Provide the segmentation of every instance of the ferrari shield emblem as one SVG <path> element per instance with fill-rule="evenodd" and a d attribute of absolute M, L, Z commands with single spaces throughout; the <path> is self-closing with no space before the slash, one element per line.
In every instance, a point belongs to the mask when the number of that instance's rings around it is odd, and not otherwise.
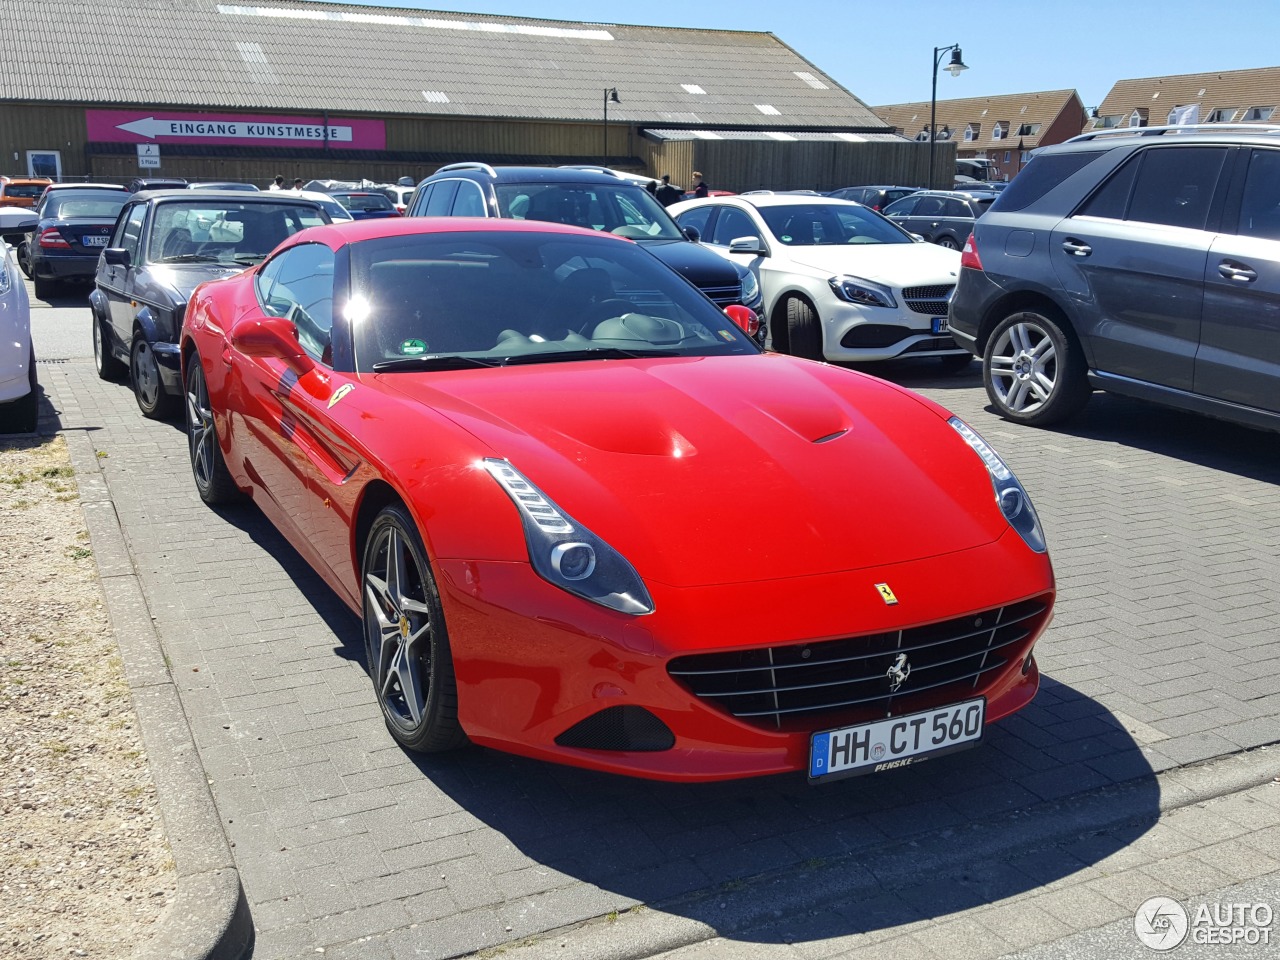
<path fill-rule="evenodd" d="M 886 605 L 895 605 L 899 602 L 894 593 L 887 583 L 878 583 L 875 586 Z"/>
<path fill-rule="evenodd" d="M 341 386 L 332 394 L 328 401 L 328 407 L 331 408 L 353 390 L 354 386 L 349 383 Z"/>

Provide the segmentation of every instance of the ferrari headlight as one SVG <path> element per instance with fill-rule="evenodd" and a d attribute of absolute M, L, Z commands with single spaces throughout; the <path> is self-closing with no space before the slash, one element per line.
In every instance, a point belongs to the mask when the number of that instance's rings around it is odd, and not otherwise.
<path fill-rule="evenodd" d="M 987 469 L 992 481 L 998 507 L 1009 523 L 1032 549 L 1040 553 L 1046 552 L 1047 547 L 1040 522 L 1030 499 L 1025 490 L 1009 468 L 986 442 L 961 419 L 954 416 L 947 421 L 980 457 Z"/>
<path fill-rule="evenodd" d="M 897 304 L 891 290 L 887 287 L 855 276 L 843 275 L 829 278 L 828 282 L 836 296 L 845 301 L 864 306 L 896 308 Z"/>
<path fill-rule="evenodd" d="M 605 607 L 632 615 L 643 615 L 653 612 L 654 604 L 642 580 L 627 560 L 618 552 L 563 511 L 506 460 L 487 457 L 484 467 L 514 502 L 520 514 L 531 561 L 536 572 L 553 585 Z"/>
<path fill-rule="evenodd" d="M 759 294 L 759 285 L 753 271 L 740 267 L 741 272 L 740 281 L 741 288 L 740 299 L 744 305 L 748 305 L 758 298 Z"/>

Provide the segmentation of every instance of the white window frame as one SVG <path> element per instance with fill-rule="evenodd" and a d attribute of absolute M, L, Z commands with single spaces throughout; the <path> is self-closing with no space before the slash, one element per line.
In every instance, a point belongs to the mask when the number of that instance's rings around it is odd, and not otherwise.
<path fill-rule="evenodd" d="M 992 141 L 998 141 L 1006 138 L 1007 125 L 1003 122 L 996 122 L 993 127 L 992 134 Z"/>
<path fill-rule="evenodd" d="M 55 182 L 60 182 L 62 178 L 62 168 L 60 151 L 56 150 L 27 150 L 26 155 L 28 176 L 47 176 L 47 172 L 36 173 L 34 165 L 34 157 L 53 155 L 56 174 L 54 178 Z"/>

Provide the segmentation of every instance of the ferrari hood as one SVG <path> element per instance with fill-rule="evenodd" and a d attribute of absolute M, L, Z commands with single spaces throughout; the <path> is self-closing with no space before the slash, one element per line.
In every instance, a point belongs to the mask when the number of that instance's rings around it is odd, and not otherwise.
<path fill-rule="evenodd" d="M 484 370 L 382 375 L 387 387 L 448 417 L 479 440 L 485 456 L 507 459 L 565 511 L 624 554 L 643 577 L 677 587 L 806 576 L 882 565 L 953 553 L 993 541 L 1009 529 L 998 510 L 987 470 L 934 405 L 873 377 L 779 355 L 572 362 Z M 477 482 L 492 482 L 481 470 Z"/>
<path fill-rule="evenodd" d="M 960 253 L 929 243 L 905 244 L 869 244 L 797 247 L 789 248 L 788 253 L 795 263 L 834 275 L 846 274 L 898 287 L 930 286 L 956 283 L 960 267 Z"/>

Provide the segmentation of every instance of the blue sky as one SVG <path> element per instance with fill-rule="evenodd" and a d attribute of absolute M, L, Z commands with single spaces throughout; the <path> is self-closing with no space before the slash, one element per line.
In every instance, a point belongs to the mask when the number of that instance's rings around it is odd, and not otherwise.
<path fill-rule="evenodd" d="M 1237 0 L 1224 6 L 1188 0 L 1078 0 L 1073 4 L 1036 0 L 988 0 L 966 3 L 955 0 L 714 0 L 660 0 L 623 4 L 581 0 L 473 0 L 384 0 L 380 5 L 539 18 L 771 32 L 871 106 L 929 99 L 933 48 L 959 43 L 969 70 L 955 79 L 939 71 L 938 99 L 1075 88 L 1087 109 L 1099 104 L 1116 80 L 1280 65 L 1277 29 L 1280 25 L 1280 0 Z"/>

